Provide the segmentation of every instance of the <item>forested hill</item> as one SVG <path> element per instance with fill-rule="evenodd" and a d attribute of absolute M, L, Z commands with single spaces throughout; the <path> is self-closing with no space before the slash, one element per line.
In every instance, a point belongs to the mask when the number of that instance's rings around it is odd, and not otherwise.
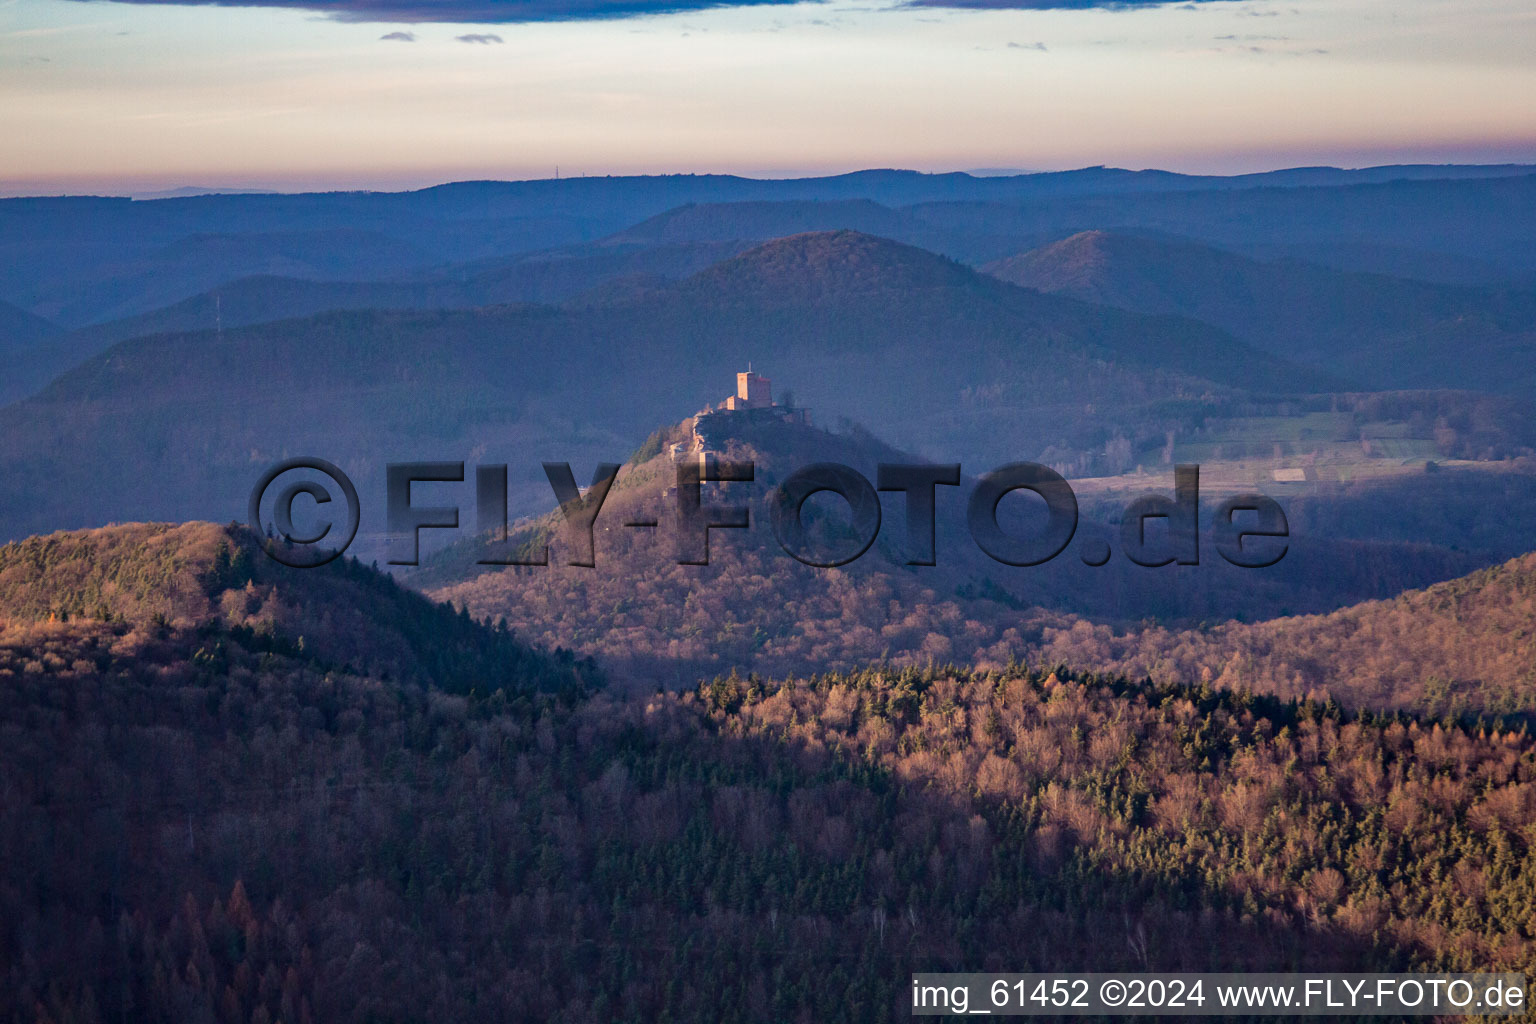
<path fill-rule="evenodd" d="M 347 559 L 307 571 L 289 568 L 266 557 L 259 539 L 245 527 L 192 523 L 123 525 L 30 538 L 0 546 L 0 623 L 21 647 L 55 635 L 93 638 L 105 650 L 129 634 L 170 641 L 172 651 L 187 644 L 222 658 L 225 646 L 281 652 L 311 662 L 387 679 L 415 681 L 457 691 L 476 686 L 514 690 L 590 685 L 597 677 L 593 667 L 566 654 L 544 654 L 516 640 L 503 628 L 489 627 L 398 585 L 389 577 Z"/>
<path fill-rule="evenodd" d="M 843 433 L 779 420 L 770 413 L 714 413 L 697 427 L 720 458 L 754 463 L 752 483 L 706 484 L 705 501 L 747 506 L 751 528 L 710 531 L 708 565 L 678 563 L 676 468 L 669 446 L 694 443 L 695 418 L 658 431 L 620 471 L 594 526 L 593 567 L 572 566 L 560 511 L 514 525 L 508 545 L 491 546 L 483 536 L 467 539 L 430 558 L 401 582 L 496 621 L 547 646 L 560 645 L 597 658 L 615 680 L 641 692 L 693 686 L 697 679 L 737 668 L 781 675 L 832 669 L 849 670 L 883 658 L 902 664 L 951 659 L 970 663 L 996 644 L 995 660 L 1006 662 L 1017 635 L 1003 632 L 1036 616 L 976 595 L 961 598 L 955 591 L 979 556 L 973 544 L 961 550 L 945 529 L 943 564 L 916 570 L 905 565 L 902 535 L 888 526 L 868 553 L 838 568 L 803 565 L 779 548 L 771 526 L 770 495 L 795 470 L 820 461 L 848 465 L 873 480 L 880 462 L 921 462 L 856 428 Z M 808 500 L 803 516 L 818 552 L 831 554 L 848 547 L 847 507 L 826 507 Z M 536 567 L 479 564 L 479 559 L 536 558 L 548 544 L 550 564 Z M 655 527 L 631 528 L 622 523 L 652 521 Z"/>
<path fill-rule="evenodd" d="M 56 634 L 29 649 L 0 641 L 0 859 L 0 1017 L 44 1021 L 676 1020 L 903 1020 L 913 970 L 1532 970 L 1536 751 L 1529 736 L 1392 719 L 1345 720 L 1336 710 L 1053 672 L 872 671 L 787 680 L 722 679 L 685 695 L 514 700 L 389 686 L 280 655 L 236 654 L 218 668 L 149 642 L 103 653 Z"/>
<path fill-rule="evenodd" d="M 1364 526 L 1352 535 L 1348 515 L 1329 518 L 1311 502 L 1287 502 L 1296 524 L 1289 552 L 1279 564 L 1259 570 L 1237 569 L 1209 551 L 1199 566 L 1142 567 L 1121 556 L 1094 568 L 1078 557 L 1085 537 L 1120 543 L 1115 529 L 1131 490 L 1116 503 L 1084 510 L 1069 548 L 1044 566 L 1006 566 L 983 553 L 965 525 L 966 498 L 976 479 L 967 467 L 960 486 L 935 489 L 934 565 L 910 565 L 904 499 L 888 492 L 877 540 L 858 559 L 831 568 L 801 564 L 781 548 L 772 529 L 772 494 L 790 473 L 819 461 L 844 464 L 875 481 L 878 464 L 924 462 L 855 426 L 832 431 L 767 412 L 710 414 L 699 429 L 720 457 L 754 462 L 754 481 L 707 485 L 704 500 L 748 506 L 751 528 L 712 531 L 708 565 L 679 564 L 676 546 L 677 468 L 669 448 L 695 440 L 695 418 L 656 431 L 620 471 L 594 524 L 594 565 L 570 565 L 560 511 L 513 523 L 510 546 L 491 551 L 484 537 L 470 536 L 428 557 L 401 582 L 509 626 L 521 636 L 598 658 L 613 678 L 644 689 L 690 687 L 697 677 L 738 670 L 778 676 L 857 668 L 878 661 L 900 666 L 947 662 L 1001 666 L 1014 657 L 1035 658 L 1056 643 L 1138 629 L 1149 620 L 1186 627 L 1243 613 L 1258 621 L 1297 611 L 1324 612 L 1462 575 L 1481 564 L 1464 552 L 1437 552 L 1413 536 L 1360 539 L 1379 529 L 1379 508 L 1400 490 L 1368 491 L 1330 508 L 1356 509 Z M 818 552 L 848 551 L 851 522 L 846 501 L 825 494 L 804 505 Z M 1444 472 L 1411 479 L 1414 488 L 1429 480 L 1448 498 L 1441 511 L 1464 507 L 1477 481 Z M 1061 660 L 1078 665 L 1121 664 L 1108 646 L 1066 651 Z M 549 564 L 519 567 L 481 562 L 538 555 L 549 545 Z M 1324 665 L 1318 669 L 1339 698 L 1352 696 L 1347 679 Z M 1001 514 L 1023 536 L 1035 529 L 1025 508 Z M 1172 474 L 1144 479 L 1148 493 L 1170 492 Z M 1393 707 L 1420 707 L 1411 697 Z M 555 504 L 545 483 L 545 508 Z"/>
<path fill-rule="evenodd" d="M 1226 688 L 1246 688 L 1290 697 L 1331 695 L 1356 707 L 1405 708 L 1457 714 L 1536 712 L 1536 554 L 1528 554 L 1500 565 L 1391 599 L 1367 602 L 1324 615 L 1290 617 L 1252 624 L 1228 622 L 1206 630 L 1149 629 L 1121 635 L 1084 621 L 1064 631 L 1047 629 L 1043 651 L 1047 656 L 1160 679 L 1207 680 Z"/>

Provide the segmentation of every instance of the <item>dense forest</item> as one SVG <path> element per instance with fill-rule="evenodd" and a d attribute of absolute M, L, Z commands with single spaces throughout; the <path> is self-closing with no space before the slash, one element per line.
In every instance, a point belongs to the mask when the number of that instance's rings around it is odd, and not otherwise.
<path fill-rule="evenodd" d="M 1343 969 L 1440 967 L 1531 970 L 1536 752 L 1525 734 L 1394 719 L 1346 719 L 1336 709 L 1049 672 L 880 672 L 783 682 L 725 678 L 682 696 L 564 700 L 502 690 L 463 697 L 334 672 L 227 642 L 218 664 L 190 637 L 117 636 L 106 626 L 13 628 L 0 646 L 5 768 L 0 946 L 7 1018 L 38 1021 L 151 1020 L 273 1021 L 503 1019 L 850 1020 L 901 1016 L 905 976 L 914 969 Z"/>
<path fill-rule="evenodd" d="M 857 1020 L 902 1016 L 907 974 L 916 969 L 1535 969 L 1536 741 L 1499 720 L 1455 724 L 1051 668 L 880 668 L 788 679 L 724 676 L 683 692 L 634 697 L 537 678 L 446 692 L 430 662 L 410 679 L 336 663 L 277 627 L 267 636 L 234 620 L 8 615 L 0 643 L 0 923 L 4 1017 L 23 1021 L 644 1020 Z M 424 603 L 413 614 L 468 621 Z M 389 585 L 352 566 L 362 589 Z M 197 574 L 213 592 L 231 580 Z"/>

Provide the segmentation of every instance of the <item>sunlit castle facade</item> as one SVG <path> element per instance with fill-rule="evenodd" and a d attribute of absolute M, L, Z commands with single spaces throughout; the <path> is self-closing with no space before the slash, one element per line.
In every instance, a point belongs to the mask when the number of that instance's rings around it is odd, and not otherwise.
<path fill-rule="evenodd" d="M 777 404 L 773 401 L 771 379 L 753 371 L 749 363 L 749 369 L 737 374 L 736 392 L 713 406 L 701 411 L 701 416 L 719 412 L 765 412 L 771 410 L 771 418 L 788 422 L 809 424 L 809 417 L 805 410 Z"/>
<path fill-rule="evenodd" d="M 716 407 L 729 411 L 740 411 L 750 409 L 763 409 L 773 407 L 771 379 L 757 374 L 750 369 L 737 374 L 737 393 L 728 397 Z"/>

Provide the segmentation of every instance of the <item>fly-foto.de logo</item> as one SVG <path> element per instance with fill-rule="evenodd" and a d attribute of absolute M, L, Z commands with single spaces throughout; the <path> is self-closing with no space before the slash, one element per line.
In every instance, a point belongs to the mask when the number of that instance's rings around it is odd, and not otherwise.
<path fill-rule="evenodd" d="M 770 492 L 767 504 L 774 536 L 784 552 L 805 565 L 826 568 L 849 564 L 867 552 L 881 534 L 881 491 L 904 495 L 907 565 L 936 565 L 936 523 L 940 489 L 962 486 L 960 464 L 881 463 L 874 482 L 850 466 L 823 461 L 798 468 Z M 250 494 L 247 519 L 253 529 L 270 539 L 265 549 L 278 562 L 301 569 L 323 565 L 342 554 L 356 537 L 361 514 L 356 486 L 336 465 L 316 457 L 279 462 L 262 475 Z M 966 526 L 974 544 L 994 561 L 1013 566 L 1040 566 L 1065 552 L 1079 532 L 1079 503 L 1067 480 L 1047 466 L 1017 461 L 976 478 L 966 499 Z M 756 468 L 752 461 L 704 458 L 677 463 L 672 535 L 679 565 L 709 565 L 711 530 L 749 529 Z M 1150 493 L 1132 500 L 1122 512 L 1119 540 L 1123 555 L 1140 566 L 1199 565 L 1201 524 L 1198 465 L 1177 465 L 1173 495 Z M 459 506 L 413 504 L 413 483 L 466 483 L 464 462 L 403 462 L 386 466 L 386 513 L 390 565 L 418 565 L 422 530 L 460 530 Z M 1288 550 L 1289 524 L 1279 504 L 1265 494 L 1249 493 L 1229 497 L 1218 504 L 1206 522 L 1212 547 L 1224 561 L 1246 569 L 1276 565 Z M 544 462 L 543 468 L 560 508 L 564 549 L 569 566 L 596 566 L 594 533 L 620 465 L 600 463 L 587 490 L 579 488 L 569 463 Z M 508 532 L 507 465 L 481 464 L 473 472 L 477 531 L 487 544 L 479 565 L 549 566 L 549 545 L 519 543 Z M 804 512 L 808 499 L 825 491 L 838 496 L 848 507 L 851 526 L 832 541 L 810 537 Z M 1031 530 L 1005 527 L 998 513 L 1004 498 L 1022 490 L 1044 500 L 1044 522 Z M 1113 557 L 1109 542 L 1095 535 L 1080 542 L 1077 553 L 1086 566 L 1103 566 Z M 303 498 L 315 526 L 303 530 L 295 525 L 295 507 Z M 624 528 L 653 531 L 659 518 L 626 518 Z M 307 477 L 278 486 L 280 479 L 301 470 L 329 478 L 330 485 Z M 1147 529 L 1160 520 L 1165 530 Z"/>

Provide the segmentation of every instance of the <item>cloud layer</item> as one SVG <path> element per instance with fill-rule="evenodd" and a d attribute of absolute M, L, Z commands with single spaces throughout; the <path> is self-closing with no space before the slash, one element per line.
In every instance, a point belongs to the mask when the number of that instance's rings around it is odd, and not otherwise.
<path fill-rule="evenodd" d="M 373 22 L 498 24 L 612 19 L 730 7 L 793 3 L 799 0 L 119 0 L 128 3 L 204 6 L 261 6 L 322 12 L 340 20 Z M 1131 10 L 1180 4 L 1190 6 L 1239 0 L 907 0 L 899 6 L 987 10 Z M 393 33 L 385 39 L 400 39 Z"/>
<path fill-rule="evenodd" d="M 119 0 L 125 2 L 157 5 L 267 7 L 323 12 L 341 20 L 366 22 L 499 24 L 612 19 L 717 8 L 792 3 L 798 0 Z"/>
<path fill-rule="evenodd" d="M 1092 9 L 1118 11 L 1144 9 L 1177 5 L 1189 7 L 1219 2 L 1239 2 L 1239 0 L 908 0 L 904 6 L 980 10 L 1088 10 Z"/>

